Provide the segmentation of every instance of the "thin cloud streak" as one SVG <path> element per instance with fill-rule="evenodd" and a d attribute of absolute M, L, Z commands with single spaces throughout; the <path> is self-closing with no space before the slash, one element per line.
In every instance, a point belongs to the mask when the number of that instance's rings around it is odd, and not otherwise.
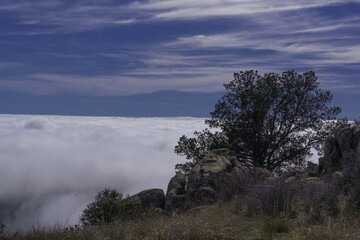
<path fill-rule="evenodd" d="M 237 16 L 254 14 L 271 13 L 277 12 L 290 11 L 328 6 L 353 2 L 360 2 L 357 0 L 352 1 L 334 0 L 326 1 L 322 0 L 308 1 L 309 0 L 296 1 L 294 0 L 285 2 L 276 0 L 268 1 L 260 0 L 256 1 L 238 0 L 232 0 L 224 1 L 220 0 L 204 1 L 192 1 L 188 0 L 184 1 L 169 0 L 165 1 L 161 0 L 154 0 L 146 3 L 140 2 L 133 3 L 133 7 L 138 9 L 153 10 L 158 10 L 163 11 L 155 14 L 155 18 L 164 20 L 185 19 L 191 19 L 212 17 Z"/>
<path fill-rule="evenodd" d="M 34 31 L 29 31 L 14 33 L 8 33 L 11 34 L 39 35 L 46 34 L 61 34 L 81 32 L 93 30 L 101 28 L 122 25 L 135 24 L 136 20 L 133 13 L 128 13 L 126 5 L 116 4 L 113 2 L 91 3 L 84 1 L 80 1 L 73 3 L 65 3 L 61 1 L 46 1 L 44 2 L 23 2 L 19 3 L 9 2 L 0 6 L 0 11 L 11 11 L 20 13 L 22 14 L 17 14 L 18 18 L 18 24 L 46 27 L 44 30 Z"/>

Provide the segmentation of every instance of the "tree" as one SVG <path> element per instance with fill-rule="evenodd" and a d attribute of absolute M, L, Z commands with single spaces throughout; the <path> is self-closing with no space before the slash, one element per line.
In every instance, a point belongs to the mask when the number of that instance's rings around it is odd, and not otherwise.
<path fill-rule="evenodd" d="M 84 210 L 80 218 L 80 222 L 85 226 L 103 224 L 107 224 L 114 221 L 118 219 L 120 214 L 122 210 L 120 203 L 123 197 L 123 194 L 114 189 L 105 188 L 105 190 L 100 192 L 96 195 L 95 200 L 89 204 L 87 206 Z"/>
<path fill-rule="evenodd" d="M 217 103 L 214 111 L 210 113 L 212 118 L 205 121 L 210 129 L 222 130 L 213 134 L 209 129 L 202 132 L 195 132 L 195 137 L 191 138 L 183 136 L 179 139 L 178 144 L 175 148 L 175 152 L 180 155 L 184 155 L 195 163 L 208 151 L 219 145 L 224 145 L 231 150 L 239 161 L 245 165 L 265 168 L 271 171 L 278 171 L 290 166 L 300 166 L 304 164 L 306 157 L 310 155 L 311 148 L 321 149 L 321 144 L 335 123 L 327 120 L 333 120 L 342 110 L 338 107 L 330 107 L 326 105 L 332 101 L 332 94 L 327 90 L 320 90 L 315 72 L 307 72 L 299 74 L 294 71 L 288 71 L 281 74 L 269 73 L 261 75 L 256 71 L 243 71 L 234 74 L 234 79 L 229 83 L 224 85 L 227 92 Z M 191 164 L 187 163 L 178 165 L 177 169 L 188 173 Z"/>
<path fill-rule="evenodd" d="M 175 148 L 175 152 L 179 155 L 186 156 L 187 159 L 191 159 L 193 160 L 184 164 L 177 164 L 175 167 L 176 170 L 181 172 L 188 173 L 197 162 L 204 157 L 209 150 L 213 149 L 222 148 L 226 148 L 228 145 L 226 136 L 221 132 L 216 132 L 212 133 L 209 129 L 205 129 L 201 132 L 194 131 L 195 138 L 189 138 L 184 135 L 179 139 L 178 144 Z"/>

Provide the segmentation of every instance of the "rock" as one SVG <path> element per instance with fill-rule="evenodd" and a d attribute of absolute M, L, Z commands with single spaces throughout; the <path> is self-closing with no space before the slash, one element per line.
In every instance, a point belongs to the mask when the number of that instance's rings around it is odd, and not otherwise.
<path fill-rule="evenodd" d="M 344 181 L 351 182 L 358 181 L 360 174 L 360 125 L 342 125 L 335 130 L 333 135 L 328 137 L 325 142 L 324 153 L 324 157 L 319 159 L 319 170 L 323 170 L 324 174 L 331 174 L 337 172 L 341 172 L 343 176 Z"/>
<path fill-rule="evenodd" d="M 167 191 L 165 205 L 165 211 L 181 210 L 183 211 L 195 208 L 201 206 L 213 204 L 219 201 L 226 201 L 231 199 L 233 195 L 239 193 L 244 186 L 238 184 L 249 184 L 249 182 L 258 182 L 273 179 L 274 175 L 269 171 L 263 168 L 246 168 L 237 163 L 237 161 L 231 154 L 229 150 L 225 149 L 217 149 L 211 151 L 192 168 L 188 176 L 186 187 L 184 188 L 185 179 L 183 175 L 177 175 L 170 180 Z"/>
<path fill-rule="evenodd" d="M 236 167 L 236 161 L 231 157 L 229 149 L 217 149 L 210 152 L 192 168 L 188 176 L 187 183 L 185 187 L 185 176 L 181 174 L 175 176 L 169 181 L 165 203 L 165 211 L 180 210 L 187 210 L 195 207 L 212 204 L 218 201 L 219 191 L 224 185 L 227 179 L 231 177 L 230 172 L 242 172 L 243 170 L 240 166 Z"/>
<path fill-rule="evenodd" d="M 154 216 L 162 214 L 164 212 L 163 207 L 164 209 L 165 198 L 164 193 L 162 189 L 149 189 L 136 194 L 124 199 L 120 201 L 119 206 L 121 210 L 121 220 L 130 220 L 137 219 L 143 216 L 148 215 Z"/>
<path fill-rule="evenodd" d="M 319 167 L 318 164 L 316 164 L 310 161 L 309 162 L 308 160 L 307 165 L 306 171 L 307 175 L 312 177 L 314 176 L 318 176 Z"/>
<path fill-rule="evenodd" d="M 342 156 L 339 145 L 338 140 L 333 136 L 329 136 L 326 140 L 324 146 L 324 157 L 320 158 L 319 161 L 319 172 L 323 171 L 326 173 L 330 173 L 341 170 L 341 156 Z"/>
<path fill-rule="evenodd" d="M 354 128 L 353 137 L 352 146 L 356 147 L 358 150 L 358 146 L 360 143 L 360 126 L 355 126 Z"/>
<path fill-rule="evenodd" d="M 191 191 L 186 194 L 187 200 L 187 205 L 189 209 L 192 208 L 205 205 L 213 204 L 217 202 L 218 198 L 217 193 L 212 189 L 208 187 L 202 187 L 196 190 L 192 191 Z"/>
<path fill-rule="evenodd" d="M 177 173 L 169 182 L 167 190 L 167 194 L 172 190 L 174 190 L 177 195 L 186 193 L 185 192 L 185 189 L 186 179 L 184 174 L 178 173 Z"/>
<path fill-rule="evenodd" d="M 360 160 L 360 142 L 359 142 L 356 149 L 356 156 L 357 160 Z"/>
<path fill-rule="evenodd" d="M 150 190 L 146 190 L 139 193 L 137 195 L 141 203 L 143 208 L 147 208 L 152 207 L 164 209 L 165 203 L 165 195 L 163 190 L 161 189 L 148 189 Z"/>
<path fill-rule="evenodd" d="M 179 195 L 174 197 L 173 200 L 172 208 L 175 209 L 183 210 L 187 210 L 201 206 L 210 205 L 216 203 L 218 200 L 218 196 L 216 192 L 211 188 L 207 187 L 202 187 L 198 189 L 190 191 L 183 195 Z"/>
<path fill-rule="evenodd" d="M 349 126 L 343 126 L 341 127 L 335 131 L 334 135 L 338 142 L 340 152 L 344 152 L 351 149 L 352 147 L 352 135 L 355 129 Z"/>
<path fill-rule="evenodd" d="M 186 191 L 189 192 L 198 189 L 202 187 L 210 187 L 214 189 L 219 188 L 218 184 L 220 179 L 224 177 L 223 175 L 232 171 L 233 166 L 232 161 L 229 150 L 225 149 L 218 149 L 209 152 L 198 164 L 193 167 L 189 174 L 189 176 Z"/>
<path fill-rule="evenodd" d="M 167 211 L 171 211 L 174 207 L 174 199 L 176 196 L 181 195 L 185 193 L 185 184 L 186 182 L 185 175 L 180 173 L 177 173 L 170 181 L 168 185 L 165 201 L 165 210 Z"/>
<path fill-rule="evenodd" d="M 148 189 L 150 190 L 145 190 L 141 192 L 131 196 L 121 201 L 123 203 L 121 204 L 132 206 L 133 208 L 137 208 L 146 209 L 152 207 L 157 208 L 164 209 L 165 201 L 165 195 L 162 189 Z"/>
<path fill-rule="evenodd" d="M 358 161 L 357 158 L 356 153 L 354 150 L 350 149 L 343 153 L 341 164 L 342 164 L 342 171 L 346 178 L 351 179 L 358 178 L 359 168 L 357 162 Z"/>

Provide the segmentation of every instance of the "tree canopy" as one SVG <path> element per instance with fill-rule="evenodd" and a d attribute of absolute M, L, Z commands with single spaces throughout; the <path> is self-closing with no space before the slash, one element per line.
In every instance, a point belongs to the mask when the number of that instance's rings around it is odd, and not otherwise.
<path fill-rule="evenodd" d="M 193 137 L 181 136 L 175 149 L 176 154 L 185 156 L 193 161 L 184 164 L 180 164 L 176 167 L 178 171 L 188 172 L 195 163 L 205 155 L 207 151 L 221 147 L 225 147 L 232 151 L 237 160 L 245 165 L 265 168 L 271 171 L 276 171 L 291 166 L 300 166 L 305 163 L 306 157 L 310 155 L 310 151 L 313 147 L 321 151 L 321 146 L 325 138 L 335 123 L 331 121 L 342 111 L 339 107 L 328 107 L 333 97 L 330 91 L 320 89 L 316 74 L 312 71 L 299 74 L 294 71 L 287 71 L 281 74 L 273 73 L 259 74 L 257 70 L 234 72 L 234 79 L 229 83 L 224 85 L 227 92 L 217 103 L 214 111 L 210 113 L 212 117 L 204 122 L 210 127 L 201 132 L 195 132 Z"/>

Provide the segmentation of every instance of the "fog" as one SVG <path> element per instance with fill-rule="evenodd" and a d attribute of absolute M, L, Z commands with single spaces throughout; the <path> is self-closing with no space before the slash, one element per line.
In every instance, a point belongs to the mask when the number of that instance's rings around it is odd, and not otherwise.
<path fill-rule="evenodd" d="M 174 174 L 174 165 L 185 160 L 176 155 L 173 150 L 179 137 L 184 134 L 191 135 L 193 131 L 205 128 L 204 119 L 196 118 L 136 118 L 90 117 L 40 116 L 6 115 L 0 115 L 0 219 L 6 226 L 11 228 L 37 226 L 62 226 L 76 224 L 81 213 L 88 203 L 92 201 L 97 193 L 106 187 L 115 188 L 125 194 L 132 194 L 150 188 L 166 188 L 168 181 Z"/>

